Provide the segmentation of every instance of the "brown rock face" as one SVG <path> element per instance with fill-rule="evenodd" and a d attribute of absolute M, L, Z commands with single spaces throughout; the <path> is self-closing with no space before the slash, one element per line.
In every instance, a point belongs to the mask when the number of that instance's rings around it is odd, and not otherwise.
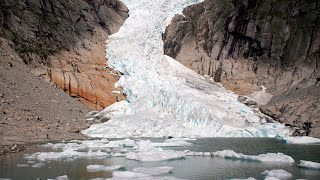
<path fill-rule="evenodd" d="M 269 93 L 274 95 L 273 99 L 266 105 L 261 107 L 262 111 L 280 122 L 298 127 L 301 134 L 307 135 L 320 136 L 320 119 L 319 115 L 320 107 L 320 30 L 320 21 L 319 13 L 320 5 L 318 1 L 305 1 L 301 0 L 285 1 L 257 1 L 207 0 L 202 3 L 188 7 L 183 12 L 184 16 L 178 15 L 174 18 L 163 36 L 165 53 L 200 74 L 212 76 L 215 81 L 224 83 L 225 87 L 232 90 L 241 95 L 247 95 L 262 85 L 268 88 Z"/>
<path fill-rule="evenodd" d="M 123 94 L 113 93 L 113 91 L 120 91 L 113 86 L 119 77 L 117 73 L 105 68 L 105 42 L 109 35 L 116 32 L 128 16 L 128 9 L 123 3 L 117 0 L 77 0 L 73 1 L 57 0 L 35 0 L 19 1 L 9 0 L 0 2 L 0 37 L 7 39 L 11 47 L 15 49 L 22 58 L 25 63 L 31 65 L 34 69 L 32 70 L 36 75 L 44 77 L 47 81 L 52 81 L 59 87 L 88 106 L 95 109 L 101 109 L 117 101 L 126 98 Z"/>

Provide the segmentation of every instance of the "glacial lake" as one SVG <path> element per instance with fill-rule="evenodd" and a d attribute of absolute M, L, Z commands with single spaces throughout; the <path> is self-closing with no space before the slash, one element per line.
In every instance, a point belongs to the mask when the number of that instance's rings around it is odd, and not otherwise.
<path fill-rule="evenodd" d="M 248 155 L 256 155 L 266 153 L 275 153 L 280 152 L 290 156 L 295 160 L 295 164 L 269 163 L 262 163 L 249 161 L 228 159 L 206 156 L 188 156 L 182 159 L 158 162 L 144 163 L 137 161 L 129 160 L 124 157 L 113 157 L 101 159 L 77 159 L 73 161 L 53 161 L 45 162 L 43 167 L 36 168 L 28 167 L 17 167 L 17 164 L 27 164 L 28 160 L 24 159 L 24 154 L 30 154 L 41 151 L 46 152 L 53 151 L 51 148 L 38 146 L 31 147 L 26 151 L 15 154 L 0 157 L 0 178 L 7 178 L 16 180 L 47 179 L 53 179 L 59 176 L 66 175 L 73 180 L 84 180 L 96 178 L 108 178 L 112 177 L 112 171 L 98 172 L 87 172 L 86 167 L 93 164 L 107 165 L 126 165 L 125 170 L 129 171 L 135 167 L 147 167 L 170 166 L 175 168 L 171 172 L 161 176 L 172 176 L 176 178 L 200 180 L 220 180 L 236 178 L 247 178 L 252 177 L 258 179 L 265 179 L 260 173 L 266 170 L 279 169 L 285 170 L 293 175 L 292 179 L 297 179 L 320 180 L 320 171 L 311 169 L 299 168 L 296 164 L 301 160 L 320 162 L 320 144 L 305 145 L 284 144 L 275 139 L 267 138 L 207 138 L 190 141 L 193 145 L 181 147 L 162 147 L 163 149 L 182 150 L 188 150 L 200 152 L 211 152 L 230 149 L 236 152 Z M 151 140 L 153 142 L 163 142 L 165 139 L 146 138 L 142 138 Z"/>

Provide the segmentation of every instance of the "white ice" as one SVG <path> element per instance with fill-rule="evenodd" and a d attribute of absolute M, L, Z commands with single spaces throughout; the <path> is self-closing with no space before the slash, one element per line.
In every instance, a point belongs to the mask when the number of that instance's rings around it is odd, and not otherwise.
<path fill-rule="evenodd" d="M 218 157 L 235 159 L 252 161 L 263 162 L 268 162 L 293 163 L 295 162 L 293 158 L 287 155 L 285 155 L 282 153 L 271 153 L 256 155 L 245 155 L 241 153 L 237 153 L 231 150 L 225 150 L 221 151 L 213 152 L 212 155 Z"/>
<path fill-rule="evenodd" d="M 183 153 L 187 156 L 212 156 L 213 153 L 211 152 L 196 152 L 188 150 L 184 150 Z"/>
<path fill-rule="evenodd" d="M 121 86 L 128 99 L 115 103 L 97 114 L 111 119 L 107 122 L 93 125 L 82 133 L 92 137 L 108 137 L 112 138 L 133 137 L 164 137 L 168 136 L 177 137 L 273 137 L 279 134 L 285 134 L 289 131 L 281 124 L 262 124 L 259 114 L 243 104 L 237 101 L 237 95 L 230 93 L 219 85 L 207 80 L 169 57 L 164 55 L 162 37 L 166 27 L 174 15 L 182 12 L 183 8 L 203 0 L 123 0 L 130 10 L 129 17 L 117 33 L 110 36 L 106 46 L 106 51 L 109 67 L 116 69 L 124 74 L 114 86 Z"/>
<path fill-rule="evenodd" d="M 297 165 L 300 167 L 313 169 L 317 169 L 320 170 L 320 163 L 310 161 L 300 160 L 300 163 Z"/>
<path fill-rule="evenodd" d="M 287 136 L 277 136 L 277 140 L 278 139 L 286 143 L 291 144 L 318 144 L 320 143 L 320 139 L 319 138 L 315 138 L 306 136 L 297 136 L 293 137 Z"/>
<path fill-rule="evenodd" d="M 55 180 L 69 180 L 68 176 L 67 175 L 63 175 L 63 176 L 56 177 Z"/>
<path fill-rule="evenodd" d="M 44 166 L 45 166 L 45 164 L 40 162 L 40 163 L 33 164 L 31 167 L 34 168 L 40 168 Z"/>
<path fill-rule="evenodd" d="M 99 165 L 95 164 L 97 165 L 88 165 L 86 168 L 88 172 L 92 172 L 107 171 L 113 171 L 121 169 L 123 169 L 127 166 L 123 165 L 115 165 L 109 166 Z"/>
<path fill-rule="evenodd" d="M 184 140 L 182 139 L 184 138 L 173 138 L 171 139 L 167 139 L 162 143 L 152 143 L 153 146 L 162 147 L 171 147 L 184 146 L 188 146 L 193 144 Z"/>
<path fill-rule="evenodd" d="M 117 172 L 113 172 L 113 177 L 106 180 L 133 180 L 131 179 L 140 180 L 174 180 L 183 180 L 174 177 L 166 176 L 153 176 L 149 174 L 142 173 L 129 171 L 119 171 Z"/>
<path fill-rule="evenodd" d="M 100 158 L 104 158 L 111 157 L 110 153 L 102 152 L 100 150 L 96 151 L 80 152 L 76 151 L 72 149 L 67 149 L 61 152 L 38 152 L 31 155 L 28 155 L 24 157 L 25 159 L 32 160 L 44 161 L 57 160 L 71 160 L 81 158 L 96 158 L 96 159 Z M 37 164 L 33 165 L 34 166 Z"/>
<path fill-rule="evenodd" d="M 132 170 L 133 172 L 137 172 L 142 173 L 153 175 L 156 176 L 154 175 L 159 175 L 168 173 L 172 171 L 173 167 L 163 166 L 161 167 L 152 167 L 148 168 L 144 167 L 137 167 Z"/>
<path fill-rule="evenodd" d="M 160 148 L 155 148 L 149 140 L 145 141 L 142 141 L 138 142 L 136 146 L 132 148 L 136 151 L 134 152 L 130 152 L 126 153 L 126 158 L 128 159 L 135 160 L 143 162 L 149 162 L 162 161 L 175 159 L 179 159 L 184 157 L 185 156 L 184 153 L 172 150 L 164 150 Z"/>
<path fill-rule="evenodd" d="M 25 160 L 37 160 L 42 162 L 44 161 L 57 160 L 72 161 L 79 158 L 95 158 L 122 157 L 126 157 L 132 159 L 139 158 L 143 161 L 152 161 L 151 159 L 153 156 L 160 155 L 156 161 L 160 160 L 173 159 L 182 156 L 181 152 L 176 152 L 168 150 L 156 149 L 155 146 L 159 146 L 163 147 L 170 146 L 186 146 L 192 144 L 183 140 L 192 140 L 194 139 L 178 138 L 171 138 L 173 139 L 168 139 L 161 143 L 151 143 L 150 141 L 136 140 L 126 139 L 122 140 L 108 141 L 107 139 L 95 140 L 90 140 L 78 141 L 76 140 L 68 142 L 56 143 L 57 144 L 49 143 L 41 146 L 47 147 L 51 147 L 57 151 L 51 152 L 39 152 L 29 155 L 25 155 Z M 128 153 L 128 149 L 123 147 L 133 147 L 133 149 L 140 153 L 132 152 L 133 153 Z M 147 154 L 149 154 L 149 160 L 145 159 Z M 149 151 L 151 152 L 145 153 L 141 153 L 141 152 Z M 35 163 L 35 161 L 30 161 L 31 164 Z M 150 151 L 151 149 L 153 152 Z M 166 154 L 166 156 L 163 155 Z"/>
<path fill-rule="evenodd" d="M 231 180 L 257 180 L 255 178 L 251 177 L 250 178 L 242 179 L 228 179 Z"/>
<path fill-rule="evenodd" d="M 31 165 L 27 164 L 17 164 L 17 167 L 21 168 L 25 167 L 29 167 Z"/>
<path fill-rule="evenodd" d="M 273 170 L 266 170 L 260 174 L 266 176 L 266 178 L 273 178 L 282 179 L 280 180 L 284 179 L 288 179 L 292 177 L 292 174 L 284 170 L 280 169 L 277 169 Z"/>

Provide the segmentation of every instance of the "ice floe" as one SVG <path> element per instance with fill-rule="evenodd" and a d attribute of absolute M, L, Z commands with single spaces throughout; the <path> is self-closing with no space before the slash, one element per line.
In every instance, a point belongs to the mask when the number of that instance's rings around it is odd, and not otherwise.
<path fill-rule="evenodd" d="M 24 167 L 30 167 L 30 165 L 28 164 L 17 164 L 17 167 L 23 168 Z"/>
<path fill-rule="evenodd" d="M 165 160 L 179 159 L 184 157 L 185 156 L 184 153 L 172 150 L 164 150 L 160 148 L 155 148 L 149 140 L 145 141 L 142 141 L 138 142 L 136 146 L 135 146 L 132 148 L 136 151 L 134 152 L 130 152 L 126 153 L 126 158 L 128 159 L 135 160 L 143 162 L 166 161 Z"/>
<path fill-rule="evenodd" d="M 40 163 L 33 164 L 31 167 L 34 168 L 40 168 L 44 166 L 45 166 L 45 164 L 40 162 Z"/>
<path fill-rule="evenodd" d="M 68 176 L 67 175 L 63 175 L 63 176 L 56 177 L 55 180 L 69 180 Z"/>
<path fill-rule="evenodd" d="M 306 136 L 294 136 L 296 137 L 288 136 L 277 136 L 277 140 L 278 139 L 286 143 L 291 144 L 320 144 L 320 140 L 319 138 L 315 138 Z"/>
<path fill-rule="evenodd" d="M 293 158 L 287 155 L 285 155 L 282 153 L 271 153 L 256 155 L 245 155 L 241 153 L 237 153 L 231 150 L 225 150 L 221 151 L 213 152 L 212 155 L 218 157 L 234 159 L 244 160 L 262 162 L 274 162 L 289 163 L 293 163 L 295 162 Z"/>
<path fill-rule="evenodd" d="M 81 158 L 97 158 L 95 159 L 103 158 L 107 158 L 112 156 L 109 153 L 105 152 L 101 152 L 100 150 L 96 151 L 92 151 L 90 150 L 87 152 L 79 152 L 72 149 L 67 149 L 61 152 L 38 152 L 31 155 L 26 155 L 24 158 L 28 160 L 48 161 L 53 160 L 71 160 Z"/>
<path fill-rule="evenodd" d="M 127 166 L 123 165 L 114 165 L 110 166 L 98 165 L 88 165 L 86 168 L 88 172 L 92 172 L 107 171 L 113 171 L 121 169 L 123 169 Z"/>
<path fill-rule="evenodd" d="M 137 172 L 142 173 L 153 175 L 159 175 L 168 173 L 172 171 L 173 169 L 173 167 L 163 166 L 161 167 L 152 167 L 148 168 L 144 167 L 137 167 L 132 170 L 133 172 Z"/>
<path fill-rule="evenodd" d="M 106 180 L 133 180 L 131 179 L 140 180 L 174 180 L 183 180 L 174 177 L 168 176 L 153 176 L 149 174 L 137 172 L 127 171 L 120 171 L 116 172 L 113 172 L 113 177 Z"/>
<path fill-rule="evenodd" d="M 306 168 L 315 169 L 320 170 L 320 163 L 310 161 L 300 160 L 300 163 L 298 165 L 299 167 Z"/>
<path fill-rule="evenodd" d="M 153 146 L 162 147 L 169 147 L 184 146 L 188 146 L 193 144 L 191 143 L 179 138 L 173 138 L 171 139 L 167 139 L 162 143 L 152 143 Z"/>
<path fill-rule="evenodd" d="M 280 169 L 277 169 L 273 170 L 266 170 L 260 174 L 266 176 L 266 178 L 273 178 L 282 179 L 280 180 L 284 179 L 288 179 L 292 177 L 292 174 L 284 170 Z"/>

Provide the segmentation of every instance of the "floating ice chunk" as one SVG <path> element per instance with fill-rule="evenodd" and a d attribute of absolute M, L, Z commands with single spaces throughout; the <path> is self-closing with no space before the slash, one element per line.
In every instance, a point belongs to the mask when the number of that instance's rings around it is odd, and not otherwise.
<path fill-rule="evenodd" d="M 0 178 L 0 180 L 11 180 L 13 179 L 5 178 Z"/>
<path fill-rule="evenodd" d="M 292 177 L 292 174 L 284 170 L 280 169 L 277 169 L 273 170 L 266 170 L 260 174 L 266 176 L 268 178 L 272 178 L 270 177 L 274 178 L 283 179 L 288 179 Z"/>
<path fill-rule="evenodd" d="M 111 178 L 106 179 L 109 180 L 133 180 L 131 179 L 140 180 L 174 180 L 182 180 L 184 179 L 179 179 L 174 177 L 164 176 L 153 176 L 149 174 L 142 173 L 129 171 L 121 171 L 123 172 L 117 171 L 119 172 L 113 172 L 113 177 Z"/>
<path fill-rule="evenodd" d="M 46 161 L 53 160 L 63 160 L 67 159 L 70 160 L 80 158 L 104 158 L 111 157 L 110 153 L 102 152 L 100 150 L 96 151 L 80 152 L 76 151 L 72 149 L 67 149 L 61 152 L 38 152 L 31 155 L 25 156 L 25 159 L 32 160 Z"/>
<path fill-rule="evenodd" d="M 87 171 L 90 172 L 108 171 L 114 171 L 120 169 L 122 169 L 126 167 L 125 165 L 114 165 L 110 166 L 98 165 L 90 165 L 86 167 Z"/>
<path fill-rule="evenodd" d="M 196 152 L 188 150 L 184 150 L 183 153 L 187 156 L 212 156 L 212 153 L 208 152 Z"/>
<path fill-rule="evenodd" d="M 320 143 L 320 139 L 319 138 L 315 138 L 306 136 L 298 136 L 294 137 L 286 136 L 277 136 L 277 140 L 278 139 L 285 142 L 285 143 L 292 144 L 318 144 Z"/>
<path fill-rule="evenodd" d="M 141 152 L 131 152 L 126 154 L 126 158 L 128 159 L 135 160 L 143 162 L 147 162 L 162 161 L 175 159 L 179 159 L 184 157 L 185 156 L 183 153 L 174 151 L 172 150 L 167 150 L 157 149 L 157 150 Z"/>
<path fill-rule="evenodd" d="M 250 178 L 242 179 L 228 179 L 231 180 L 257 180 L 255 178 L 251 177 Z"/>
<path fill-rule="evenodd" d="M 192 143 L 186 141 L 179 138 L 175 138 L 171 139 L 167 139 L 162 143 L 152 143 L 153 146 L 162 147 L 172 147 L 187 146 L 192 145 Z"/>
<path fill-rule="evenodd" d="M 111 156 L 113 157 L 125 157 L 127 155 L 125 154 L 120 153 L 116 153 Z"/>
<path fill-rule="evenodd" d="M 17 167 L 29 167 L 31 165 L 27 164 L 17 164 Z"/>
<path fill-rule="evenodd" d="M 271 153 L 256 155 L 245 155 L 241 153 L 237 153 L 231 150 L 225 150 L 221 151 L 213 152 L 213 156 L 221 157 L 226 158 L 236 159 L 243 160 L 255 161 L 260 162 L 273 162 L 290 163 L 294 163 L 294 159 L 291 157 L 282 153 Z"/>
<path fill-rule="evenodd" d="M 27 161 L 28 164 L 35 164 L 37 162 L 33 161 Z"/>
<path fill-rule="evenodd" d="M 316 169 L 320 170 L 320 163 L 310 161 L 300 160 L 300 164 L 297 165 L 300 167 L 305 168 Z"/>
<path fill-rule="evenodd" d="M 127 139 L 123 139 L 125 140 L 111 141 L 110 141 L 108 145 L 110 146 L 108 147 L 118 147 L 122 146 L 131 147 L 135 145 L 135 141 L 133 140 Z"/>
<path fill-rule="evenodd" d="M 143 173 L 153 175 L 158 175 L 165 174 L 171 172 L 171 169 L 172 171 L 173 167 L 164 166 L 162 167 L 150 167 L 152 168 L 140 167 L 135 168 L 131 171 L 136 172 Z"/>
<path fill-rule="evenodd" d="M 69 180 L 68 176 L 67 175 L 63 175 L 63 176 L 56 177 L 55 180 Z"/>
<path fill-rule="evenodd" d="M 267 177 L 263 180 L 280 180 L 280 179 L 273 177 Z"/>
<path fill-rule="evenodd" d="M 166 161 L 165 160 L 177 159 L 181 158 L 185 156 L 184 153 L 171 150 L 164 150 L 160 148 L 155 148 L 149 140 L 145 141 L 141 141 L 137 142 L 136 146 L 133 147 L 133 149 L 137 152 L 130 152 L 126 154 L 126 157 L 127 159 L 136 160 L 143 162 Z"/>
<path fill-rule="evenodd" d="M 128 171 L 124 171 L 120 172 L 113 172 L 113 177 L 120 178 L 131 178 L 131 179 L 143 177 L 152 177 L 150 176 L 152 175 L 143 173 Z"/>
<path fill-rule="evenodd" d="M 101 139 L 99 140 L 85 140 L 81 141 L 77 140 L 73 140 L 69 142 L 55 143 L 56 144 L 50 143 L 49 143 L 42 145 L 42 146 L 60 150 L 60 149 L 64 150 L 68 149 L 81 150 L 91 149 L 89 150 L 96 150 L 108 148 L 109 147 L 108 143 L 110 142 L 106 139 Z"/>
<path fill-rule="evenodd" d="M 35 168 L 40 168 L 44 166 L 46 164 L 42 163 L 38 163 L 34 164 L 30 167 Z"/>

